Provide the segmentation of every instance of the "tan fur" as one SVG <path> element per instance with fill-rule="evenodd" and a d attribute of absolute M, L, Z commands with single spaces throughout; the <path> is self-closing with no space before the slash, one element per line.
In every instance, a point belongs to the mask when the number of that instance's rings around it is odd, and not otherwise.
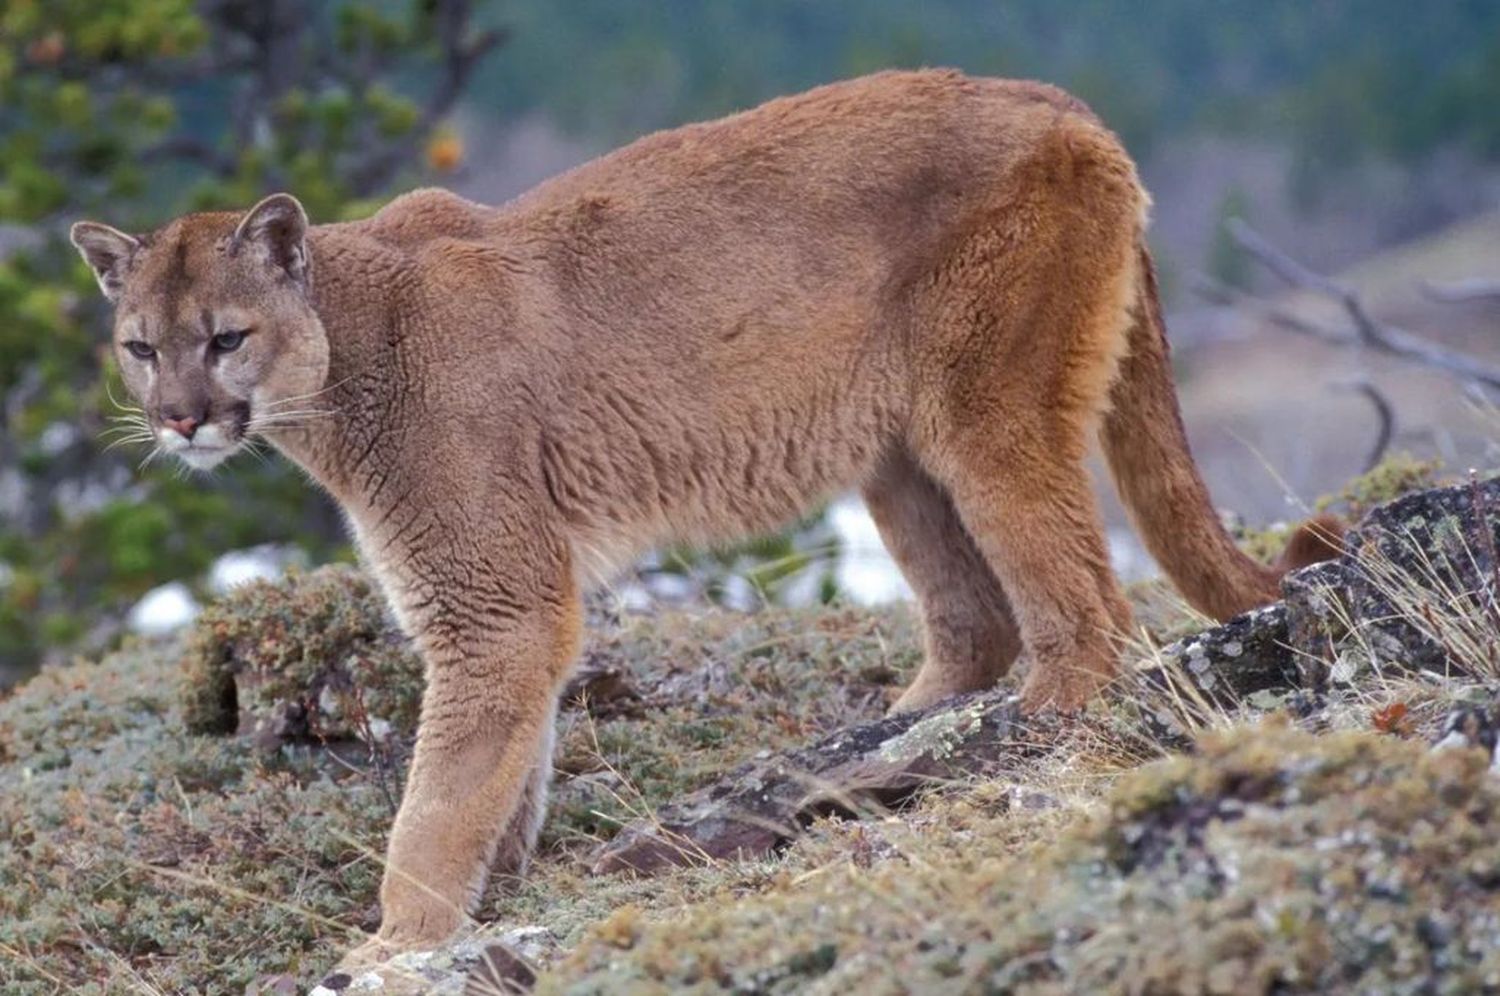
<path fill-rule="evenodd" d="M 715 542 L 779 526 L 845 487 L 858 486 L 922 604 L 928 659 L 900 709 L 994 683 L 1023 650 L 1031 662 L 1024 705 L 1075 709 L 1116 672 L 1117 642 L 1132 619 L 1112 573 L 1084 457 L 1097 429 L 1125 499 L 1152 550 L 1192 602 L 1221 617 L 1273 598 L 1277 573 L 1242 556 L 1220 527 L 1183 439 L 1143 229 L 1147 198 L 1121 145 L 1077 100 L 1046 86 L 923 72 L 882 74 L 822 88 L 722 120 L 650 136 L 493 210 L 432 189 L 401 197 L 368 221 L 305 228 L 294 201 L 273 198 L 246 215 L 190 215 L 137 242 L 101 226 L 80 226 L 76 241 L 119 306 L 115 336 L 157 345 L 150 363 L 120 353 L 128 383 L 156 418 L 165 404 L 186 405 L 235 441 L 269 411 L 314 410 L 258 428 L 342 502 L 364 556 L 427 659 L 428 685 L 411 780 L 390 840 L 381 943 L 397 946 L 435 942 L 457 926 L 494 857 L 519 870 L 541 814 L 556 699 L 580 644 L 580 587 L 663 541 Z M 207 334 L 228 322 L 253 329 L 235 353 L 204 352 Z"/>

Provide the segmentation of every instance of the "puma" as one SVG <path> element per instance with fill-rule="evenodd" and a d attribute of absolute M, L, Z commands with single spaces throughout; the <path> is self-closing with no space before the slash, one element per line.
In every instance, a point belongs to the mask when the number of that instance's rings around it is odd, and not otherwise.
<path fill-rule="evenodd" d="M 778 527 L 845 488 L 858 487 L 918 598 L 925 625 L 926 663 L 895 708 L 911 709 L 995 683 L 1025 652 L 1024 707 L 1076 710 L 1117 673 L 1118 641 L 1133 621 L 1112 571 L 1084 457 L 1095 436 L 1147 546 L 1194 607 L 1221 619 L 1275 599 L 1282 569 L 1253 562 L 1225 534 L 1190 455 L 1177 407 L 1145 230 L 1148 199 L 1121 144 L 1081 102 L 1050 86 L 929 71 L 882 73 L 778 100 L 725 119 L 651 135 L 492 209 L 435 189 L 405 194 L 365 221 L 312 226 L 293 196 L 274 194 L 245 213 L 192 213 L 144 236 L 79 222 L 71 236 L 115 307 L 114 343 L 127 387 L 141 403 L 160 448 L 201 469 L 261 436 L 299 464 L 344 507 L 362 555 L 426 659 L 427 690 L 409 783 L 390 838 L 376 951 L 433 945 L 458 927 L 492 870 L 521 871 L 544 813 L 555 707 L 581 640 L 580 592 L 650 547 L 672 540 L 709 544 Z M 1328 552 L 1310 533 L 1296 543 L 1305 560 Z"/>

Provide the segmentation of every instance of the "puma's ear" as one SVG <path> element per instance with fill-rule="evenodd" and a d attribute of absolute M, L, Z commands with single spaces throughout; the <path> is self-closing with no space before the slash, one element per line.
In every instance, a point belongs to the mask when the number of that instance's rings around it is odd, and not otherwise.
<path fill-rule="evenodd" d="M 290 194 L 278 193 L 265 198 L 248 211 L 237 227 L 231 241 L 234 251 L 248 250 L 260 254 L 268 264 L 276 268 L 301 287 L 306 288 L 309 276 L 309 265 L 305 238 L 308 225 L 307 215 L 299 201 Z"/>
<path fill-rule="evenodd" d="M 85 221 L 74 224 L 70 231 L 70 240 L 93 271 L 105 297 L 113 303 L 118 301 L 123 289 L 124 277 L 135 254 L 142 247 L 139 240 L 108 225 Z"/>

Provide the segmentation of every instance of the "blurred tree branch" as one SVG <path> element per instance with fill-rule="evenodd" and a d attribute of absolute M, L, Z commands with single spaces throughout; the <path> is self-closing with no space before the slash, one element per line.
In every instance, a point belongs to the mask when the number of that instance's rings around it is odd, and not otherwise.
<path fill-rule="evenodd" d="M 1286 305 L 1270 302 L 1209 279 L 1199 279 L 1196 290 L 1212 302 L 1249 311 L 1275 326 L 1340 345 L 1364 347 L 1439 371 L 1486 390 L 1500 392 L 1500 370 L 1469 355 L 1434 344 L 1402 328 L 1375 319 L 1353 289 L 1302 264 L 1272 244 L 1241 219 L 1230 219 L 1225 225 L 1234 242 L 1289 286 L 1318 293 L 1337 302 L 1349 319 L 1352 327 L 1342 328 L 1311 319 Z"/>
<path fill-rule="evenodd" d="M 1464 280 L 1444 281 L 1424 281 L 1422 286 L 1425 293 L 1434 300 L 1457 303 L 1480 300 L 1488 300 L 1500 302 L 1500 280 L 1477 278 L 1472 278 Z"/>
<path fill-rule="evenodd" d="M 1381 389 L 1369 377 L 1357 376 L 1334 385 L 1341 389 L 1356 392 L 1369 400 L 1376 414 L 1378 425 L 1377 436 L 1369 451 L 1361 472 L 1367 474 L 1376 468 L 1383 460 L 1395 435 L 1396 420 L 1394 407 Z"/>

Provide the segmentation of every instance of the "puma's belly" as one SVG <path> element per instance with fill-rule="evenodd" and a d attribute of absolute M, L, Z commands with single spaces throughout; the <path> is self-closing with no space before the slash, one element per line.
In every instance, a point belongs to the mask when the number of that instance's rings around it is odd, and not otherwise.
<path fill-rule="evenodd" d="M 581 576 L 596 582 L 610 577 L 652 546 L 667 542 L 711 545 L 778 529 L 866 475 L 905 417 L 893 400 L 901 396 L 862 363 L 783 372 L 784 380 L 772 388 L 757 376 L 713 378 L 647 376 L 598 378 L 569 393 L 567 411 L 548 420 L 542 439 L 542 470 L 550 498 L 567 522 Z"/>

